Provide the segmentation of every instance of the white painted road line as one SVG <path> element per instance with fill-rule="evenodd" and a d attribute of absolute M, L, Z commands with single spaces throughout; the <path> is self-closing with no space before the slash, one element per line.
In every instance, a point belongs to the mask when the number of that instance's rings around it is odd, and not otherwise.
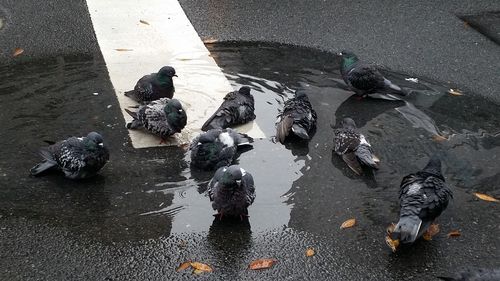
<path fill-rule="evenodd" d="M 177 145 L 187 143 L 198 134 L 204 122 L 218 107 L 227 93 L 234 90 L 222 72 L 213 59 L 188 19 L 177 0 L 86 0 L 98 42 L 102 53 L 123 114 L 127 122 L 132 119 L 123 109 L 135 104 L 134 101 L 124 96 L 124 92 L 133 89 L 136 81 L 144 75 L 158 71 L 163 65 L 170 65 L 174 67 L 179 78 L 174 77 L 174 83 L 176 90 L 174 97 L 181 101 L 187 112 L 188 120 L 186 128 L 166 145 Z M 139 130 L 129 130 L 133 147 L 138 148 L 160 146 L 160 139 L 156 137 Z M 237 129 L 255 138 L 265 138 L 264 134 L 257 124 L 253 123 Z"/>

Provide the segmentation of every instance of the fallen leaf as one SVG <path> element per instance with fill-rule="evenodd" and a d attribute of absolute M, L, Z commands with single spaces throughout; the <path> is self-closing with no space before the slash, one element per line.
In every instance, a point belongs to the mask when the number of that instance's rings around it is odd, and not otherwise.
<path fill-rule="evenodd" d="M 353 218 L 351 219 L 347 219 L 349 220 L 344 221 L 340 227 L 340 229 L 350 228 L 354 226 L 356 224 L 356 220 Z"/>
<path fill-rule="evenodd" d="M 176 268 L 176 272 L 179 272 L 184 270 L 190 267 L 191 267 L 191 261 L 188 261 L 181 263 L 177 269 Z"/>
<path fill-rule="evenodd" d="M 204 273 L 204 271 L 203 270 L 195 269 L 194 269 L 192 273 L 196 275 L 198 275 Z"/>
<path fill-rule="evenodd" d="M 398 245 L 399 247 L 399 243 L 400 243 L 398 239 L 394 240 L 388 235 L 385 238 L 386 244 L 390 247 L 393 252 L 396 252 Z"/>
<path fill-rule="evenodd" d="M 20 48 L 16 48 L 13 53 L 13 57 L 16 57 L 20 55 L 24 52 L 24 49 Z"/>
<path fill-rule="evenodd" d="M 265 269 L 272 267 L 278 261 L 275 259 L 257 259 L 259 260 L 255 260 L 250 263 L 249 268 L 250 269 L 254 270 Z"/>
<path fill-rule="evenodd" d="M 391 223 L 392 224 L 388 226 L 386 230 L 387 234 L 389 235 L 394 232 L 396 225 L 397 224 Z"/>
<path fill-rule="evenodd" d="M 306 255 L 307 257 L 311 257 L 315 255 L 315 250 L 312 248 L 308 248 L 306 251 Z"/>
<path fill-rule="evenodd" d="M 499 200 L 495 198 L 485 194 L 479 193 L 474 193 L 475 196 L 482 200 L 490 202 L 499 202 Z"/>
<path fill-rule="evenodd" d="M 446 141 L 449 140 L 445 137 L 440 135 L 435 135 L 431 138 L 435 141 L 438 142 Z"/>
<path fill-rule="evenodd" d="M 151 25 L 146 21 L 141 19 L 139 22 L 146 25 Z"/>
<path fill-rule="evenodd" d="M 457 237 L 461 236 L 461 234 L 459 230 L 453 230 L 451 231 L 447 234 L 447 236 L 448 238 L 453 237 Z"/>
<path fill-rule="evenodd" d="M 431 224 L 429 228 L 427 230 L 422 236 L 424 240 L 428 241 L 432 240 L 432 237 L 439 233 L 439 225 L 437 224 Z"/>
<path fill-rule="evenodd" d="M 118 48 L 114 50 L 118 51 L 133 51 L 133 49 L 121 48 Z"/>
<path fill-rule="evenodd" d="M 204 44 L 212 44 L 218 42 L 218 40 L 214 38 L 205 38 L 203 41 Z"/>
<path fill-rule="evenodd" d="M 448 91 L 448 93 L 454 96 L 462 96 L 463 94 L 460 90 L 456 89 L 451 89 L 451 87 Z"/>
<path fill-rule="evenodd" d="M 214 270 L 211 267 L 206 264 L 198 262 L 191 262 L 190 264 L 195 270 L 199 270 L 207 272 L 211 272 Z"/>

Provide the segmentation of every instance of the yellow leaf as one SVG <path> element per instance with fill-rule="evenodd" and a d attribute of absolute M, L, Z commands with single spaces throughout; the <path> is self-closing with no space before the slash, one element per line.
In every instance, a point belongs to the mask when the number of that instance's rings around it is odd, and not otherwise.
<path fill-rule="evenodd" d="M 449 140 L 445 137 L 440 135 L 435 135 L 431 138 L 435 141 L 438 142 L 446 141 Z"/>
<path fill-rule="evenodd" d="M 349 220 L 344 221 L 340 227 L 340 229 L 343 229 L 352 227 L 356 224 L 356 220 L 353 218 L 351 219 L 347 219 Z"/>
<path fill-rule="evenodd" d="M 396 252 L 397 248 L 399 245 L 399 241 L 398 239 L 394 240 L 388 235 L 385 238 L 386 244 L 390 247 L 393 252 Z"/>
<path fill-rule="evenodd" d="M 266 269 L 272 267 L 278 261 L 275 259 L 259 259 L 252 261 L 249 266 L 249 269 L 256 270 L 262 269 Z"/>
<path fill-rule="evenodd" d="M 456 89 L 449 89 L 448 93 L 454 96 L 462 96 L 463 94 L 460 90 Z"/>
<path fill-rule="evenodd" d="M 474 193 L 475 196 L 482 200 L 490 202 L 499 202 L 499 200 L 495 198 L 485 194 L 479 193 Z"/>
<path fill-rule="evenodd" d="M 447 236 L 448 238 L 453 237 L 457 237 L 461 236 L 461 234 L 459 230 L 453 230 L 451 231 L 447 234 Z"/>
<path fill-rule="evenodd" d="M 389 235 L 394 232 L 396 225 L 397 224 L 391 223 L 392 224 L 388 226 L 386 230 L 387 234 Z"/>
<path fill-rule="evenodd" d="M 191 262 L 190 265 L 196 270 L 200 270 L 206 272 L 211 272 L 214 270 L 211 267 L 206 264 L 198 262 Z"/>
<path fill-rule="evenodd" d="M 13 53 L 13 57 L 16 57 L 20 55 L 24 52 L 24 49 L 20 48 L 16 48 Z"/>
<path fill-rule="evenodd" d="M 191 261 L 187 261 L 182 263 L 181 263 L 177 269 L 176 268 L 176 272 L 179 272 L 184 270 L 191 266 Z"/>
<path fill-rule="evenodd" d="M 195 269 L 194 269 L 192 273 L 196 275 L 198 275 L 204 273 L 204 271 L 203 270 Z"/>
<path fill-rule="evenodd" d="M 133 49 L 121 48 L 117 48 L 114 50 L 119 51 L 133 51 Z"/>
<path fill-rule="evenodd" d="M 432 240 L 432 237 L 439 233 L 439 225 L 437 224 L 431 224 L 424 234 L 422 235 L 423 239 L 428 241 Z"/>
<path fill-rule="evenodd" d="M 308 248 L 306 251 L 306 255 L 307 257 L 311 257 L 315 255 L 315 250 L 312 248 Z"/>
<path fill-rule="evenodd" d="M 146 25 L 151 25 L 146 21 L 141 19 L 139 22 Z"/>

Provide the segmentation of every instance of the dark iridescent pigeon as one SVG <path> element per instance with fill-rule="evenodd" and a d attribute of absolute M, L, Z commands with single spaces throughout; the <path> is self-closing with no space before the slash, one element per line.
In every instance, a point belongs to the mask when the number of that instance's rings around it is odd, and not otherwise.
<path fill-rule="evenodd" d="M 500 267 L 495 269 L 468 269 L 460 271 L 452 277 L 444 277 L 438 276 L 438 278 L 443 280 L 450 281 L 500 281 Z"/>
<path fill-rule="evenodd" d="M 360 61 L 356 55 L 348 51 L 344 51 L 339 54 L 342 58 L 341 67 L 340 69 L 342 77 L 345 82 L 358 96 L 363 97 L 370 96 L 368 97 L 390 100 L 400 100 L 400 96 L 406 96 L 406 93 L 398 86 L 393 83 L 382 75 L 375 66 Z"/>
<path fill-rule="evenodd" d="M 251 146 L 252 138 L 245 134 L 239 133 L 229 128 L 225 129 L 212 129 L 206 132 L 202 133 L 193 140 L 190 146 L 191 154 L 191 165 L 197 168 L 205 170 L 213 170 L 221 167 L 230 165 L 235 160 L 238 147 L 245 146 Z"/>
<path fill-rule="evenodd" d="M 107 148 L 103 144 L 103 139 L 101 135 L 95 132 L 91 132 L 85 137 L 71 137 L 65 140 L 53 144 L 40 150 L 40 154 L 43 158 L 43 161 L 35 166 L 30 170 L 31 174 L 36 176 L 40 175 L 44 172 L 53 169 L 57 169 L 63 171 L 66 177 L 72 179 L 84 179 L 96 175 L 99 170 L 106 164 L 109 159 L 109 153 Z"/>
<path fill-rule="evenodd" d="M 341 128 L 334 129 L 334 150 L 356 174 L 361 175 L 363 172 L 361 164 L 378 170 L 380 160 L 375 156 L 372 147 L 367 141 L 363 134 L 357 132 L 356 125 L 353 119 L 349 118 L 344 118 L 341 123 Z"/>
<path fill-rule="evenodd" d="M 279 142 L 284 143 L 285 139 L 291 133 L 303 139 L 310 139 L 309 133 L 316 125 L 317 114 L 312 108 L 307 95 L 302 91 L 296 91 L 294 98 L 290 99 L 285 102 L 283 111 L 279 114 L 276 127 L 276 137 Z"/>
<path fill-rule="evenodd" d="M 434 221 L 446 208 L 450 199 L 452 198 L 452 190 L 445 184 L 445 180 L 441 172 L 441 162 L 438 156 L 434 155 L 429 161 L 423 170 L 406 176 L 403 179 L 400 188 L 400 218 L 394 230 L 390 235 L 393 240 L 398 240 L 402 243 L 412 243 L 424 233 Z"/>
<path fill-rule="evenodd" d="M 214 114 L 206 121 L 202 127 L 203 132 L 204 131 L 217 128 L 222 129 L 236 125 L 244 124 L 253 120 L 256 118 L 254 111 L 254 99 L 250 92 L 250 87 L 244 86 L 237 91 L 230 92 L 224 97 L 224 101 Z"/>
<path fill-rule="evenodd" d="M 172 77 L 176 76 L 174 67 L 168 66 L 163 66 L 158 72 L 143 76 L 136 84 L 133 90 L 125 92 L 125 96 L 129 97 L 140 103 L 153 101 L 162 98 L 172 98 L 174 94 L 175 90 L 173 83 Z"/>
<path fill-rule="evenodd" d="M 131 122 L 126 124 L 127 129 L 137 129 L 142 127 L 154 134 L 159 136 L 163 139 L 165 139 L 176 133 L 180 133 L 185 126 L 187 121 L 187 115 L 178 99 L 173 99 L 163 98 L 158 100 L 150 102 L 149 104 L 140 106 L 137 112 L 133 112 L 127 109 L 124 110 L 135 119 Z"/>
<path fill-rule="evenodd" d="M 217 170 L 208 185 L 208 189 L 207 191 L 212 204 L 213 209 L 218 211 L 217 216 L 221 219 L 224 217 L 239 217 L 243 220 L 244 217 L 248 217 L 248 212 L 247 208 L 252 204 L 256 196 L 254 182 L 252 175 L 237 165 L 233 165 L 228 167 L 222 167 Z"/>

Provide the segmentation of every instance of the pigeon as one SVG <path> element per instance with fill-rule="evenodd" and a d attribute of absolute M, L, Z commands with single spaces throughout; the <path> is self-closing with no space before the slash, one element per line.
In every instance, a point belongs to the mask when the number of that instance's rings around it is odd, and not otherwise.
<path fill-rule="evenodd" d="M 206 131 L 217 128 L 222 129 L 237 125 L 244 124 L 253 120 L 256 118 L 254 111 L 254 99 L 250 92 L 250 87 L 244 86 L 237 91 L 230 92 L 224 97 L 224 101 L 214 114 L 206 121 L 202 127 L 202 131 Z"/>
<path fill-rule="evenodd" d="M 143 76 L 136 84 L 133 90 L 125 92 L 125 96 L 129 97 L 140 103 L 148 102 L 162 98 L 172 98 L 174 94 L 175 90 L 172 78 L 173 76 L 177 77 L 176 73 L 174 68 L 170 66 L 163 66 L 158 72 Z"/>
<path fill-rule="evenodd" d="M 344 161 L 356 174 L 361 175 L 363 172 L 362 165 L 378 170 L 380 161 L 374 154 L 373 150 L 363 134 L 357 132 L 356 124 L 352 118 L 344 118 L 341 122 L 341 128 L 334 129 L 334 152 L 341 156 Z"/>
<path fill-rule="evenodd" d="M 247 208 L 254 202 L 256 196 L 254 182 L 252 175 L 237 165 L 232 165 L 228 167 L 220 167 L 215 173 L 208 185 L 208 190 L 207 190 L 213 209 L 219 213 L 217 215 L 221 220 L 224 216 L 229 217 L 240 217 L 241 220 L 248 216 L 248 212 Z"/>
<path fill-rule="evenodd" d="M 406 93 L 400 87 L 384 77 L 375 66 L 366 63 L 358 59 L 358 58 L 354 53 L 347 51 L 342 51 L 339 55 L 341 56 L 342 60 L 340 69 L 342 77 L 345 82 L 358 96 L 363 97 L 370 96 L 368 97 L 390 100 L 401 100 L 400 96 L 406 96 Z"/>
<path fill-rule="evenodd" d="M 91 132 L 85 137 L 71 137 L 65 140 L 54 143 L 47 147 L 41 149 L 40 154 L 43 158 L 42 162 L 34 166 L 30 171 L 32 175 L 37 176 L 41 175 L 46 171 L 54 169 L 63 171 L 66 177 L 72 179 L 84 179 L 94 176 L 106 164 L 109 159 L 109 151 L 103 144 L 103 139 L 101 135 L 95 132 Z"/>
<path fill-rule="evenodd" d="M 401 182 L 399 199 L 400 201 L 400 218 L 393 231 L 390 235 L 393 240 L 398 240 L 402 243 L 413 243 L 417 238 L 421 237 L 434 221 L 446 208 L 453 195 L 451 189 L 445 184 L 445 180 L 441 172 L 441 161 L 437 155 L 433 155 L 430 159 L 428 163 L 423 170 L 405 176 Z"/>
<path fill-rule="evenodd" d="M 191 154 L 191 165 L 202 170 L 213 170 L 221 167 L 230 165 L 235 160 L 238 147 L 251 146 L 253 139 L 247 135 L 235 131 L 230 128 L 224 129 L 212 129 L 206 132 L 202 133 L 193 140 L 190 146 Z"/>
<path fill-rule="evenodd" d="M 164 140 L 176 133 L 180 133 L 182 129 L 186 126 L 187 120 L 187 115 L 179 100 L 175 99 L 161 98 L 160 100 L 152 101 L 146 105 L 141 105 L 135 113 L 125 108 L 125 110 L 128 114 L 133 117 L 133 121 L 126 124 L 127 129 L 133 129 L 144 128 L 151 133 L 159 136 Z"/>
<path fill-rule="evenodd" d="M 437 278 L 448 281 L 496 281 L 500 280 L 500 268 L 492 269 L 484 269 L 481 268 L 477 269 L 468 269 L 462 270 L 458 272 L 452 277 L 448 277 L 438 276 Z"/>
<path fill-rule="evenodd" d="M 276 127 L 276 137 L 279 142 L 284 143 L 286 137 L 292 133 L 302 139 L 309 140 L 311 130 L 315 128 L 316 124 L 317 116 L 316 112 L 312 108 L 307 95 L 302 91 L 296 91 L 294 98 L 290 99 L 285 102 L 283 111 L 279 114 Z"/>

